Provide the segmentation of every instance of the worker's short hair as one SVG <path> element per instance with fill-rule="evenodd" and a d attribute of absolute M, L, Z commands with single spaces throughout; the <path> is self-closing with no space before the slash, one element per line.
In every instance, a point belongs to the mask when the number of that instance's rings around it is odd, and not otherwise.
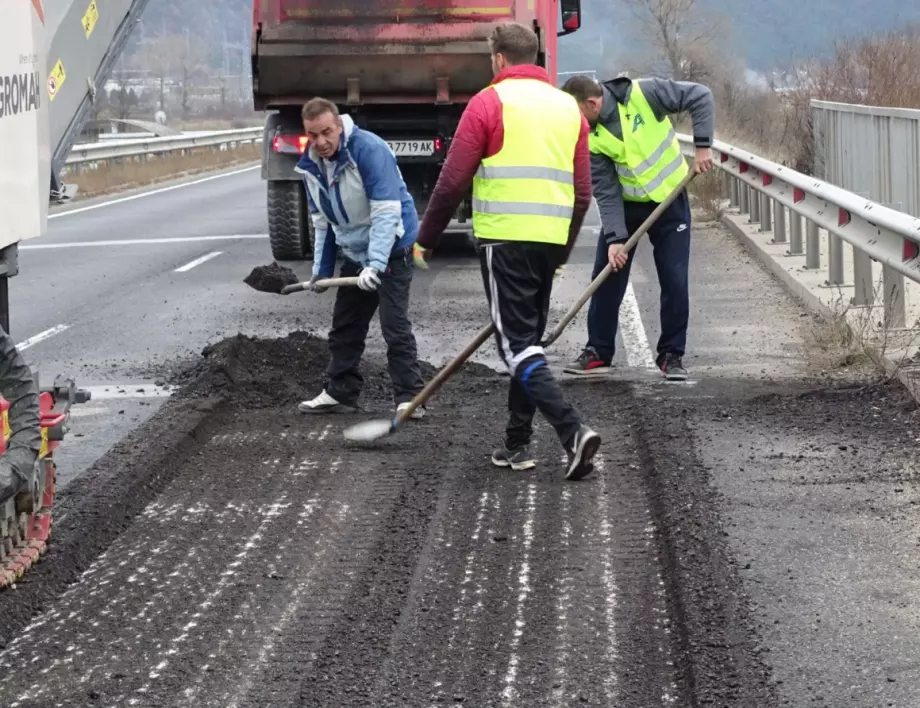
<path fill-rule="evenodd" d="M 590 98 L 598 98 L 603 96 L 602 89 L 599 83 L 590 77 L 585 75 L 576 75 L 569 78 L 562 86 L 563 91 L 573 96 L 578 103 L 583 103 Z"/>
<path fill-rule="evenodd" d="M 338 116 L 339 112 L 336 105 L 332 102 L 324 98 L 319 97 L 315 97 L 306 102 L 303 106 L 301 113 L 302 121 L 315 120 L 324 114 L 328 112 L 334 116 Z"/>
<path fill-rule="evenodd" d="M 511 22 L 498 25 L 493 30 L 489 38 L 490 51 L 493 55 L 501 54 L 510 65 L 532 64 L 536 63 L 539 46 L 539 41 L 534 31 L 525 25 L 518 23 Z"/>

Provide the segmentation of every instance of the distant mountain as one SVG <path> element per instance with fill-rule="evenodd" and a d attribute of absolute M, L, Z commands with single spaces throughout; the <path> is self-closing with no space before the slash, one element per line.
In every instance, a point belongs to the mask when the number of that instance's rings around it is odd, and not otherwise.
<path fill-rule="evenodd" d="M 920 24 L 920 2 L 900 0 L 697 0 L 703 12 L 717 13 L 727 18 L 732 30 L 731 36 L 724 38 L 726 45 L 742 56 L 750 68 L 761 70 L 788 67 L 792 61 L 830 54 L 835 40 L 883 32 L 913 23 Z M 632 14 L 620 0 L 583 0 L 584 28 L 574 35 L 561 40 L 561 58 L 567 70 L 579 70 L 599 65 L 601 50 L 608 56 L 624 57 L 641 43 L 632 35 L 635 25 Z"/>
<path fill-rule="evenodd" d="M 884 31 L 911 23 L 920 23 L 920 2 L 901 0 L 697 0 L 705 10 L 721 13 L 730 18 L 734 36 L 726 39 L 740 52 L 751 67 L 759 69 L 787 66 L 792 60 L 829 53 L 836 38 Z M 213 62 L 219 66 L 224 46 L 237 53 L 241 44 L 248 44 L 251 30 L 252 0 L 150 0 L 136 35 L 185 34 L 201 37 L 209 46 Z M 584 28 L 576 34 L 561 41 L 561 58 L 568 71 L 598 66 L 601 48 L 628 52 L 634 45 L 631 16 L 620 0 L 583 0 Z"/>

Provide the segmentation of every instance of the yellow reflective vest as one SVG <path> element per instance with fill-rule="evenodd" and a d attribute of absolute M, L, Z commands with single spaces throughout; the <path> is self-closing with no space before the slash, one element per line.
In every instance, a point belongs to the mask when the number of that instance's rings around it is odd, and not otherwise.
<path fill-rule="evenodd" d="M 642 91 L 638 81 L 634 80 L 626 106 L 617 102 L 623 136 L 622 141 L 600 123 L 589 135 L 589 148 L 592 153 L 605 155 L 614 162 L 623 191 L 623 200 L 642 202 L 661 202 L 678 186 L 689 170 L 670 120 L 666 116 L 663 120 L 658 119 Z"/>
<path fill-rule="evenodd" d="M 503 142 L 501 149 L 493 156 L 483 159 L 473 181 L 473 230 L 477 238 L 511 241 L 539 242 L 564 245 L 567 241 L 575 200 L 573 164 L 582 118 L 575 98 L 540 79 L 514 78 L 500 81 L 486 89 L 496 91 L 502 104 Z"/>

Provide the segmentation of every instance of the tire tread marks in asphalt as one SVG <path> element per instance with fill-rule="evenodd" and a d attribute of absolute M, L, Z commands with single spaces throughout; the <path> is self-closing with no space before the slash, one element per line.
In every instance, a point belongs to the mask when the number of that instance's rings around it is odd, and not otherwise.
<path fill-rule="evenodd" d="M 122 703 L 132 706 L 339 707 L 427 705 L 435 701 L 492 706 L 667 706 L 673 701 L 690 706 L 697 694 L 723 705 L 762 707 L 749 639 L 735 607 L 735 587 L 711 511 L 712 502 L 681 423 L 656 419 L 629 384 L 601 384 L 574 391 L 572 397 L 604 439 L 598 472 L 581 483 L 564 483 L 561 447 L 546 424 L 538 423 L 536 472 L 520 474 L 494 469 L 487 458 L 503 432 L 505 379 L 471 365 L 441 391 L 430 416 L 376 447 L 349 446 L 340 441 L 345 418 L 304 419 L 291 412 L 293 400 L 321 383 L 325 361 L 309 337 L 267 343 L 236 337 L 199 374 L 196 386 L 166 403 L 154 423 L 137 433 L 158 440 L 171 411 L 219 391 L 225 402 L 181 458 L 150 458 L 148 467 L 124 466 L 125 479 L 90 474 L 74 487 L 111 516 L 101 539 L 68 560 L 69 580 L 98 556 L 83 580 L 55 601 L 46 593 L 39 621 L 0 657 L 0 705 L 41 692 L 16 708 Z M 386 410 L 385 360 L 368 356 L 365 368 L 371 405 Z M 21 617 L 42 607 L 21 605 L 28 595 L 0 596 Z M 36 569 L 52 575 L 58 563 L 49 558 Z M 675 630 L 665 615 L 681 620 Z"/>

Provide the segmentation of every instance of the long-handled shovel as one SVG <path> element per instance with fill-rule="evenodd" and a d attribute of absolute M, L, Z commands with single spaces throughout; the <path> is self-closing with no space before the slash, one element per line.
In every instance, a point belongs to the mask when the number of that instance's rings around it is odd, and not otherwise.
<path fill-rule="evenodd" d="M 318 280 L 314 285 L 325 288 L 332 287 L 338 287 L 357 286 L 358 282 L 358 277 L 338 277 Z M 305 281 L 285 286 L 281 289 L 281 294 L 286 295 L 308 289 L 310 286 L 310 281 Z"/>
<path fill-rule="evenodd" d="M 602 271 L 593 280 L 586 290 L 546 338 L 541 342 L 541 346 L 547 346 L 555 342 L 581 309 L 612 272 L 612 266 L 608 263 Z M 655 209 L 623 246 L 622 252 L 628 254 L 662 214 L 683 191 L 697 175 L 692 169 L 689 173 L 673 191 Z"/>
<path fill-rule="evenodd" d="M 349 427 L 343 432 L 347 440 L 367 442 L 377 440 L 395 433 L 417 408 L 422 405 L 440 388 L 442 384 L 460 368 L 466 361 L 494 332 L 494 326 L 491 322 L 485 327 L 479 331 L 474 339 L 428 383 L 403 411 L 399 412 L 392 420 L 382 419 L 362 422 Z"/>
<path fill-rule="evenodd" d="M 349 427 L 344 432 L 344 437 L 351 441 L 369 442 L 384 438 L 396 432 L 419 406 L 423 405 L 466 361 L 495 331 L 494 326 L 491 322 L 480 330 L 472 341 L 429 382 L 407 407 L 392 419 L 381 419 L 359 423 Z M 695 172 L 691 172 L 676 189 L 661 203 L 632 236 L 624 247 L 624 251 L 628 252 L 695 176 Z M 609 263 L 593 282 L 576 304 L 556 327 L 543 345 L 555 341 L 581 308 L 612 270 Z"/>

